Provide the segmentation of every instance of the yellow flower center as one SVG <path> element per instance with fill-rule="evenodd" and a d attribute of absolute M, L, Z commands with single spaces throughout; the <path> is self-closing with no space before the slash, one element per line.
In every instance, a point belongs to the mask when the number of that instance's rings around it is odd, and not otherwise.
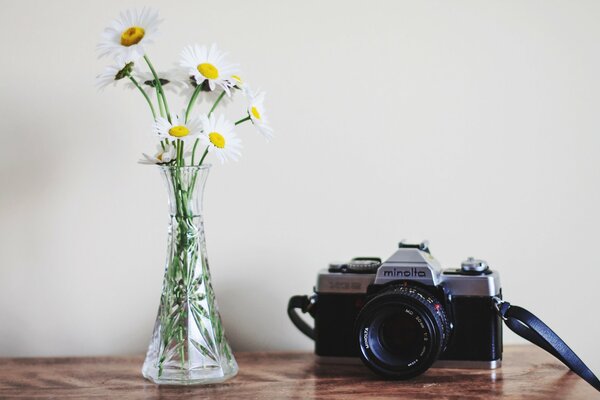
<path fill-rule="evenodd" d="M 251 109 L 251 113 L 255 119 L 261 119 L 261 116 L 259 110 L 254 106 L 252 106 Z"/>
<path fill-rule="evenodd" d="M 187 136 L 190 132 L 188 128 L 184 126 L 180 125 L 178 126 L 174 126 L 168 130 L 169 135 L 179 138 Z"/>
<path fill-rule="evenodd" d="M 225 139 L 220 133 L 216 132 L 211 132 L 209 135 L 209 139 L 212 144 L 216 147 L 221 149 L 225 147 Z"/>
<path fill-rule="evenodd" d="M 208 63 L 202 63 L 197 66 L 197 69 L 201 75 L 208 79 L 217 79 L 219 76 L 219 72 L 217 68 L 212 64 Z"/>
<path fill-rule="evenodd" d="M 146 31 L 142 28 L 137 26 L 133 26 L 128 28 L 122 32 L 120 41 L 121 45 L 128 47 L 136 44 L 140 42 L 144 37 Z"/>

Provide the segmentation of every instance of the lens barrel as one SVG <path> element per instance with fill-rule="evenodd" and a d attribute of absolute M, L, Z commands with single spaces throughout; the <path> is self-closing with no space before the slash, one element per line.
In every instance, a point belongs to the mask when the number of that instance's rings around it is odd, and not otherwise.
<path fill-rule="evenodd" d="M 449 332 L 449 325 L 441 303 L 424 289 L 407 284 L 391 286 L 370 300 L 362 309 L 357 318 L 355 329 L 358 336 L 361 358 L 368 367 L 381 376 L 391 379 L 407 379 L 418 375 L 426 371 L 438 357 L 446 345 Z"/>

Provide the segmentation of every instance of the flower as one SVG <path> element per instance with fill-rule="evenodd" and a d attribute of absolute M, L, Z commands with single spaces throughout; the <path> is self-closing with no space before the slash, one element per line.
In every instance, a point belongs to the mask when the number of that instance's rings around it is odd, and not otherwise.
<path fill-rule="evenodd" d="M 233 84 L 234 88 L 241 90 L 244 95 L 247 95 L 248 89 L 246 82 L 242 80 L 242 78 L 238 75 L 233 74 L 235 75 L 231 75 L 231 81 Z"/>
<path fill-rule="evenodd" d="M 162 138 L 167 138 L 173 140 L 180 139 L 185 141 L 198 136 L 202 130 L 202 124 L 199 118 L 193 118 L 185 122 L 185 112 L 182 112 L 181 117 L 176 115 L 170 123 L 166 118 L 158 117 L 154 125 L 155 132 Z"/>
<path fill-rule="evenodd" d="M 200 117 L 203 131 L 200 137 L 201 142 L 208 147 L 208 151 L 215 154 L 222 164 L 229 159 L 237 161 L 241 154 L 241 141 L 237 136 L 233 130 L 235 126 L 232 122 L 225 120 L 223 114 L 218 117 L 212 116 L 204 116 Z"/>
<path fill-rule="evenodd" d="M 118 61 L 113 65 L 106 67 L 104 72 L 96 77 L 96 84 L 100 90 L 101 90 L 110 85 L 115 86 L 117 81 L 122 79 L 132 74 L 133 70 L 133 62 L 125 63 L 121 61 Z M 135 87 L 131 82 L 130 84 Z"/>
<path fill-rule="evenodd" d="M 248 96 L 250 100 L 250 103 L 248 107 L 248 113 L 251 120 L 254 125 L 261 134 L 268 140 L 272 139 L 273 135 L 273 128 L 269 125 L 265 109 L 264 108 L 264 98 L 266 93 L 263 91 L 259 91 L 253 92 L 248 88 Z"/>
<path fill-rule="evenodd" d="M 212 44 L 210 48 L 203 46 L 201 47 L 197 45 L 192 46 L 188 46 L 182 51 L 180 65 L 185 68 L 188 74 L 194 78 L 196 85 L 202 85 L 202 90 L 210 91 L 214 91 L 218 85 L 229 94 L 231 88 L 234 84 L 231 79 L 238 71 L 237 65 L 225 63 L 225 54 L 218 50 L 216 44 Z"/>
<path fill-rule="evenodd" d="M 167 144 L 163 143 L 161 146 L 160 143 L 157 147 L 157 152 L 154 156 L 150 156 L 144 153 L 142 154 L 144 158 L 137 161 L 141 164 L 164 164 L 168 163 L 176 158 L 176 148 L 174 144 L 168 143 Z"/>
<path fill-rule="evenodd" d="M 224 91 L 225 92 L 218 104 L 217 108 L 227 107 L 233 102 L 234 96 L 237 91 L 241 91 L 244 96 L 246 95 L 246 87 L 242 82 L 241 78 L 237 75 L 232 75 L 230 80 L 228 79 L 230 86 L 236 90 L 228 93 L 219 87 L 214 90 L 211 90 L 202 88 L 197 97 L 197 101 L 201 103 L 206 103 L 210 110 Z M 194 77 L 190 76 L 185 82 L 179 94 L 189 100 L 198 86 Z"/>
<path fill-rule="evenodd" d="M 136 10 L 128 10 L 111 22 L 110 26 L 103 31 L 101 40 L 97 47 L 101 57 L 109 55 L 115 58 L 119 58 L 127 62 L 136 61 L 144 55 L 145 51 L 144 46 L 153 42 L 158 30 L 158 26 L 161 22 L 158 17 L 158 13 L 148 8 L 144 8 L 140 11 Z"/>
<path fill-rule="evenodd" d="M 157 72 L 163 90 L 167 91 L 171 91 L 174 93 L 178 93 L 184 86 L 183 80 L 186 78 L 180 74 L 178 70 L 174 69 L 162 72 Z M 136 72 L 135 77 L 141 86 L 147 86 L 153 88 L 155 87 L 155 80 L 153 74 L 149 72 Z M 125 86 L 131 89 L 136 89 L 135 85 L 131 82 L 127 82 Z"/>
<path fill-rule="evenodd" d="M 245 97 L 247 94 L 247 86 L 242 80 L 239 75 L 234 74 L 228 79 L 231 86 L 235 89 L 239 90 Z M 217 91 L 212 91 L 203 93 L 202 93 L 207 102 L 214 104 L 214 103 L 221 93 Z M 228 105 L 230 104 L 236 91 L 232 91 L 230 96 L 223 96 L 219 104 Z"/>

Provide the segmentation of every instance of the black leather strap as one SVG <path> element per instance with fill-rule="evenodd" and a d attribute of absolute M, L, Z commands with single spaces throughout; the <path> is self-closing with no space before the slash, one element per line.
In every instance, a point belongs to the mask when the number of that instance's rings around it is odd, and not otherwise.
<path fill-rule="evenodd" d="M 308 296 L 293 296 L 289 301 L 287 311 L 288 315 L 295 326 L 303 333 L 311 339 L 315 340 L 315 336 L 314 329 L 307 324 L 299 315 L 296 311 L 296 309 L 300 309 L 304 313 L 309 312 L 310 307 L 312 303 Z"/>
<path fill-rule="evenodd" d="M 506 324 L 512 331 L 534 344 L 542 348 L 553 355 L 597 390 L 600 391 L 600 381 L 578 356 L 569 347 L 562 339 L 543 322 L 533 314 L 525 309 L 511 304 L 496 298 L 497 308 L 499 314 Z"/>

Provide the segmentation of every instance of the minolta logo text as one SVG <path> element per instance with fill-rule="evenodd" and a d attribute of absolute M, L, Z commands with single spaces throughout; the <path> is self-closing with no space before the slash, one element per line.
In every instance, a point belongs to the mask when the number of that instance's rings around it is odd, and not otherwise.
<path fill-rule="evenodd" d="M 417 268 L 411 267 L 407 267 L 405 268 L 397 268 L 385 269 L 383 272 L 383 277 L 400 278 L 426 278 L 427 276 L 426 272 Z"/>

